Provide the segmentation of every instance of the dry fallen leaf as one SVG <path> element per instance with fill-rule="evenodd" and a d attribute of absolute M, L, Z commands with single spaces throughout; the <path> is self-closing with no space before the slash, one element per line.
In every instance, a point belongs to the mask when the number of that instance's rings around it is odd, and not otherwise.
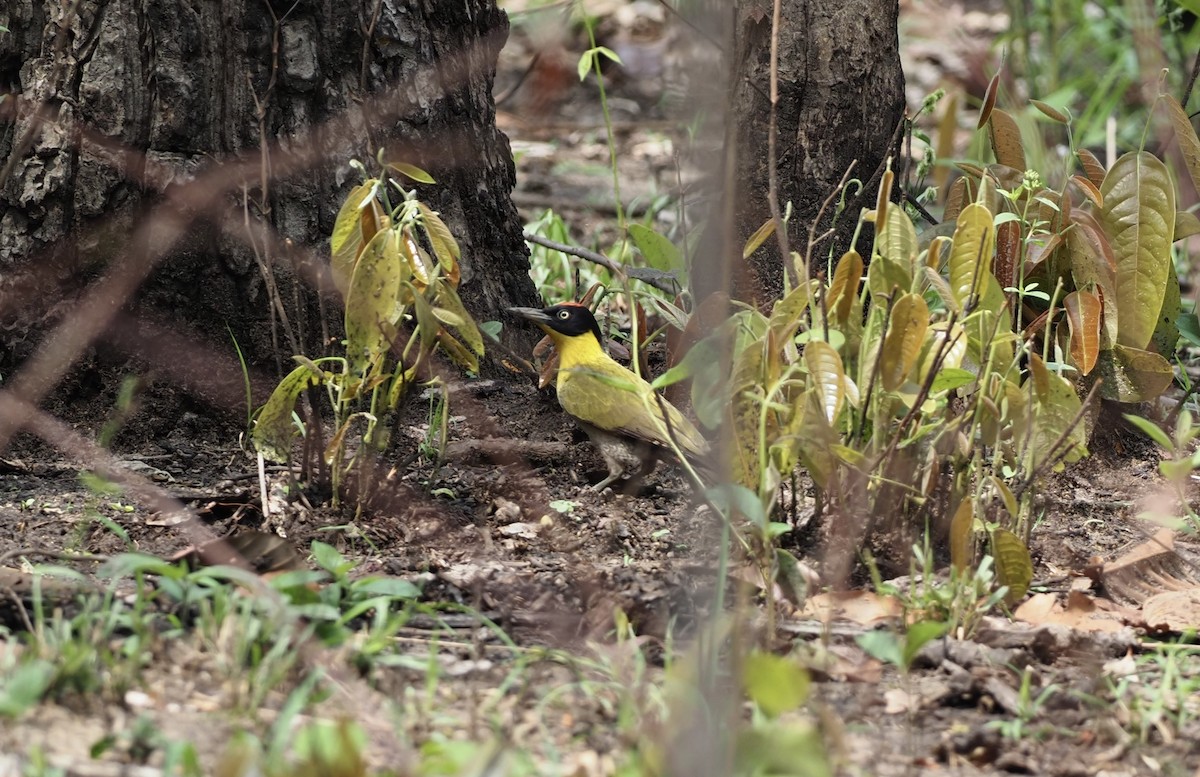
<path fill-rule="evenodd" d="M 847 592 L 830 592 L 818 594 L 808 599 L 801 613 L 802 617 L 814 618 L 826 622 L 834 620 L 846 620 L 868 627 L 899 620 L 902 615 L 902 605 L 895 597 L 879 595 L 869 591 L 849 591 Z"/>

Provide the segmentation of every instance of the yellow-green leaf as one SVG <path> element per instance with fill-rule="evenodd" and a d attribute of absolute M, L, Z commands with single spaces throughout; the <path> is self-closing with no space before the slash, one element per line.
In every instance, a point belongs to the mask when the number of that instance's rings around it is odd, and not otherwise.
<path fill-rule="evenodd" d="M 1090 291 L 1079 290 L 1069 293 L 1063 300 L 1063 305 L 1067 315 L 1070 332 L 1070 340 L 1069 351 L 1072 359 L 1082 375 L 1088 375 L 1095 366 L 1099 351 L 1102 313 L 1103 309 L 1099 298 Z"/>
<path fill-rule="evenodd" d="M 881 377 L 884 389 L 890 391 L 899 388 L 905 381 L 919 357 L 929 325 L 930 314 L 927 304 L 919 294 L 907 293 L 900 297 L 892 307 L 891 320 L 880 357 Z"/>
<path fill-rule="evenodd" d="M 819 393 L 820 403 L 826 421 L 831 424 L 835 423 L 845 401 L 844 372 L 842 361 L 836 350 L 830 345 L 822 341 L 810 341 L 804 347 L 804 360 L 810 374 L 811 386 Z"/>
<path fill-rule="evenodd" d="M 1003 529 L 995 529 L 992 534 L 992 543 L 998 581 L 1009 589 L 1006 601 L 1011 605 L 1024 598 L 1032 581 L 1033 572 L 1032 561 L 1028 550 L 1020 539 L 1013 532 Z"/>
<path fill-rule="evenodd" d="M 455 329 L 457 334 L 475 355 L 484 355 L 484 341 L 476 323 L 463 304 L 455 289 L 451 286 L 441 283 L 438 288 L 437 301 L 442 308 L 453 313 L 459 318 L 460 322 L 452 325 Z"/>
<path fill-rule="evenodd" d="M 1036 420 L 1032 430 L 1032 449 L 1035 468 L 1046 462 L 1059 439 L 1071 429 L 1068 436 L 1066 453 L 1054 467 L 1054 471 L 1061 471 L 1064 462 L 1069 463 L 1079 460 L 1087 453 L 1086 443 L 1087 431 L 1082 421 L 1076 422 L 1082 410 L 1082 404 L 1078 394 L 1072 384 L 1061 376 L 1047 371 L 1045 392 L 1038 396 L 1035 410 Z"/>
<path fill-rule="evenodd" d="M 837 326 L 844 326 L 849 317 L 853 301 L 858 295 L 864 266 L 862 258 L 857 251 L 851 250 L 843 254 L 836 267 L 827 295 L 827 305 L 831 319 Z"/>
<path fill-rule="evenodd" d="M 1118 343 L 1138 349 L 1146 348 L 1157 325 L 1171 261 L 1170 250 L 1176 211 L 1174 188 L 1167 168 L 1158 158 L 1147 152 L 1130 152 L 1121 157 L 1108 172 L 1101 190 L 1104 200 L 1102 222 L 1110 238 L 1117 263 Z"/>
<path fill-rule="evenodd" d="M 973 202 L 962 209 L 958 217 L 949 259 L 949 281 L 956 305 L 961 309 L 971 297 L 985 288 L 983 279 L 990 274 L 994 248 L 994 230 L 992 214 L 982 205 Z"/>
<path fill-rule="evenodd" d="M 282 463 L 289 461 L 292 442 L 299 432 L 294 423 L 292 417 L 298 397 L 305 389 L 321 381 L 322 373 L 302 363 L 281 380 L 259 412 L 253 428 L 252 439 L 255 448 L 266 458 Z"/>
<path fill-rule="evenodd" d="M 810 683 L 809 674 L 797 661 L 768 652 L 754 651 L 745 657 L 743 667 L 743 678 L 747 696 L 769 717 L 776 717 L 781 714 L 799 708 L 808 698 Z"/>
<path fill-rule="evenodd" d="M 743 249 L 743 259 L 747 259 L 775 232 L 775 223 L 773 218 L 770 218 L 761 225 L 747 240 Z"/>
<path fill-rule="evenodd" d="M 345 297 L 357 257 L 363 245 L 362 233 L 360 226 L 363 208 L 376 191 L 377 180 L 372 179 L 352 189 L 339 210 L 331 236 L 330 248 L 331 252 L 331 274 L 336 288 Z"/>
<path fill-rule="evenodd" d="M 949 540 L 952 566 L 960 572 L 965 571 L 973 561 L 972 544 L 974 529 L 974 512 L 972 500 L 968 497 L 963 499 L 951 520 Z"/>
<path fill-rule="evenodd" d="M 395 335 L 394 320 L 396 302 L 404 272 L 403 264 L 400 257 L 400 237 L 393 228 L 378 233 L 364 249 L 355 267 L 346 296 L 345 325 L 347 340 L 347 356 L 354 371 L 359 372 L 389 348 Z"/>
<path fill-rule="evenodd" d="M 915 273 L 918 250 L 918 239 L 912 222 L 903 208 L 889 208 L 882 237 L 882 245 L 876 244 L 882 254 L 907 268 L 910 274 Z"/>
<path fill-rule="evenodd" d="M 416 182 L 427 184 L 434 184 L 435 180 L 431 175 L 422 169 L 413 165 L 401 162 L 392 162 L 387 165 L 392 171 L 408 178 Z"/>
<path fill-rule="evenodd" d="M 1157 398 L 1170 386 L 1174 378 L 1172 366 L 1159 354 L 1144 350 L 1118 345 L 1111 349 L 1101 351 L 1095 372 L 1103 381 L 1100 391 L 1102 397 L 1128 403 L 1146 402 Z"/>
<path fill-rule="evenodd" d="M 439 215 L 423 203 L 418 201 L 421 218 L 431 246 L 443 272 L 452 285 L 457 286 L 460 275 L 458 261 L 461 257 L 460 247 L 444 222 L 440 219 Z"/>

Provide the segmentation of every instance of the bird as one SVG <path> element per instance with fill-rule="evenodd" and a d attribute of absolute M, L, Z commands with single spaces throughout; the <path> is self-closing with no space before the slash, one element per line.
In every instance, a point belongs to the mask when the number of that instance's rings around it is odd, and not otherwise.
<path fill-rule="evenodd" d="M 600 328 L 592 312 L 583 304 L 568 302 L 541 309 L 520 307 L 509 309 L 537 325 L 552 339 L 559 357 L 556 385 L 557 397 L 562 409 L 575 419 L 605 461 L 609 475 L 591 488 L 599 492 L 626 476 L 625 492 L 635 492 L 642 478 L 652 472 L 662 452 L 673 451 L 672 441 L 689 460 L 701 460 L 709 453 L 709 445 L 701 433 L 678 409 L 656 394 L 650 384 L 609 356 L 602 345 Z"/>

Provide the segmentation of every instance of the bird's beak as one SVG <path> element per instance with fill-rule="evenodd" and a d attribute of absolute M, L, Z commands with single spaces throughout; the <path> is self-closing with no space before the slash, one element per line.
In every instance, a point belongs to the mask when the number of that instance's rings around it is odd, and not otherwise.
<path fill-rule="evenodd" d="M 522 307 L 510 307 L 509 311 L 517 314 L 537 324 L 542 325 L 550 323 L 553 319 L 541 309 Z"/>

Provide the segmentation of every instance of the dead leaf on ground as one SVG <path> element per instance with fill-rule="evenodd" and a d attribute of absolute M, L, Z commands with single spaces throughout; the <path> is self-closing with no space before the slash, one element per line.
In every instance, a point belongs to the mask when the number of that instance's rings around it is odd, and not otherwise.
<path fill-rule="evenodd" d="M 1165 592 L 1151 597 L 1143 603 L 1142 611 L 1145 622 L 1152 627 L 1164 627 L 1173 632 L 1179 632 L 1200 629 L 1200 588 L 1193 588 L 1186 590 Z"/>
<path fill-rule="evenodd" d="M 1065 606 L 1054 593 L 1035 594 L 1020 605 L 1013 614 L 1014 619 L 1035 625 L 1056 624 L 1083 631 L 1117 632 L 1129 625 L 1141 623 L 1142 619 L 1137 612 L 1108 601 L 1091 597 L 1079 591 L 1073 591 L 1068 595 Z"/>
<path fill-rule="evenodd" d="M 901 620 L 903 609 L 899 600 L 891 596 L 882 596 L 869 591 L 849 591 L 847 592 L 830 592 L 818 594 L 808 599 L 801 613 L 802 617 L 814 618 L 826 623 L 836 620 L 846 620 L 868 627 Z"/>
<path fill-rule="evenodd" d="M 1100 570 L 1100 579 L 1106 591 L 1114 600 L 1125 603 L 1139 605 L 1155 595 L 1169 591 L 1180 591 L 1196 587 L 1200 583 L 1185 561 L 1175 550 L 1174 531 L 1168 528 L 1162 528 L 1146 541 L 1136 546 L 1113 562 L 1104 564 Z"/>

